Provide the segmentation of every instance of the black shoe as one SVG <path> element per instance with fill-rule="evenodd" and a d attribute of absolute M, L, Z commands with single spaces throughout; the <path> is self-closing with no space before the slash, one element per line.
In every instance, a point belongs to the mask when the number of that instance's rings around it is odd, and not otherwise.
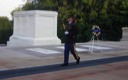
<path fill-rule="evenodd" d="M 68 66 L 68 64 L 65 64 L 65 63 L 60 66 Z"/>
<path fill-rule="evenodd" d="M 80 62 L 80 57 L 78 57 L 77 61 L 76 59 L 76 64 L 79 64 Z"/>

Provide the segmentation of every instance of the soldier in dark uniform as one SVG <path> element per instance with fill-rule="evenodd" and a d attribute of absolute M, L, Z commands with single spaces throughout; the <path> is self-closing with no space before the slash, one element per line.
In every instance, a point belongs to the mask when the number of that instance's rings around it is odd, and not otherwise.
<path fill-rule="evenodd" d="M 80 60 L 80 58 L 77 53 L 75 47 L 76 38 L 77 32 L 77 25 L 75 21 L 74 20 L 73 16 L 71 14 L 68 18 L 67 22 L 68 23 L 64 24 L 63 25 L 65 32 L 64 31 L 65 36 L 65 40 L 64 51 L 64 63 L 60 66 L 68 66 L 69 56 L 69 52 L 71 52 L 74 57 L 76 61 L 76 64 L 79 64 Z"/>

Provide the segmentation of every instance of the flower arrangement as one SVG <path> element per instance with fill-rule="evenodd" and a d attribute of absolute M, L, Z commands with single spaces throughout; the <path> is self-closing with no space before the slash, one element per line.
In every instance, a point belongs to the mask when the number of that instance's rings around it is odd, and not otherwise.
<path fill-rule="evenodd" d="M 99 26 L 95 25 L 93 25 L 92 28 L 92 32 L 95 36 L 99 36 L 101 34 L 101 30 Z"/>

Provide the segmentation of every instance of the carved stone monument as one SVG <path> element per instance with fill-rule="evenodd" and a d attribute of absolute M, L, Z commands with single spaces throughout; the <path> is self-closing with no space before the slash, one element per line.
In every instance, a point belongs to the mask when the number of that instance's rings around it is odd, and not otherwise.
<path fill-rule="evenodd" d="M 128 41 L 128 27 L 124 27 L 122 28 L 123 32 L 123 36 L 121 40 L 122 41 Z"/>
<path fill-rule="evenodd" d="M 10 40 L 7 44 L 7 46 L 33 46 L 44 45 L 48 45 L 61 44 L 61 42 L 59 38 L 57 36 L 57 17 L 58 13 L 54 11 L 45 11 L 37 10 L 33 10 L 31 11 L 22 11 L 14 13 L 14 25 L 13 34 L 10 38 Z"/>

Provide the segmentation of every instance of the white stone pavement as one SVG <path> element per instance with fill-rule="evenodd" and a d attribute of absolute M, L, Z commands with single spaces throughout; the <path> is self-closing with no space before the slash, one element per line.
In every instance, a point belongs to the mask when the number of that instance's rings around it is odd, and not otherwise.
<path fill-rule="evenodd" d="M 20 47 L 0 47 L 0 71 L 14 69 L 24 68 L 28 67 L 41 66 L 46 65 L 59 64 L 63 63 L 63 44 L 61 45 L 42 46 L 38 46 Z M 88 52 L 89 47 L 84 47 L 91 45 L 91 42 L 83 43 L 77 43 L 77 48 L 80 58 L 81 56 L 81 61 L 83 61 L 99 59 L 113 57 L 124 56 L 128 56 L 128 41 L 113 42 L 109 41 L 101 41 L 97 43 L 95 45 L 96 48 L 93 50 L 95 50 L 93 54 L 89 51 Z M 74 62 L 75 61 L 71 54 L 70 58 L 70 62 Z M 103 52 L 100 51 L 100 49 L 103 49 Z"/>

